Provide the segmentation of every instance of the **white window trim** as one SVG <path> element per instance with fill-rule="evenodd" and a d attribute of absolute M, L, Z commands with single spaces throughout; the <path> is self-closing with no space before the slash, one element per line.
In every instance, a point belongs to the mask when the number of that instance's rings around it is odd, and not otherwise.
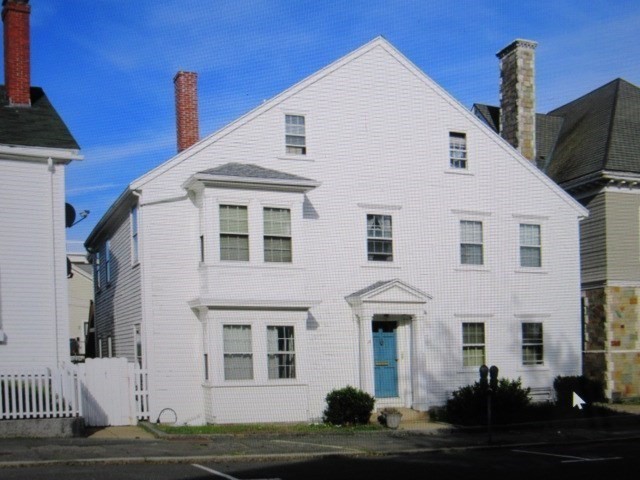
<path fill-rule="evenodd" d="M 548 265 L 551 265 L 549 258 L 552 253 L 550 246 L 546 244 L 548 235 L 549 223 L 549 217 L 544 216 L 521 214 L 513 214 L 515 226 L 515 236 L 514 259 L 515 273 L 522 274 L 540 274 L 545 275 L 549 273 Z M 541 267 L 522 267 L 520 257 L 520 224 L 534 224 L 540 226 L 540 234 L 541 242 L 540 246 L 541 252 Z"/>
<path fill-rule="evenodd" d="M 469 140 L 468 142 L 469 137 L 467 133 L 456 129 L 452 129 L 448 131 L 447 141 L 448 140 L 447 150 L 449 163 L 448 166 L 448 171 L 455 172 L 469 172 Z M 464 163 L 465 167 L 457 167 L 453 165 L 453 162 L 460 159 L 454 159 L 451 154 L 452 151 L 451 146 L 451 140 L 453 136 L 461 136 L 464 138 L 465 154 Z"/>
<path fill-rule="evenodd" d="M 222 339 L 222 380 L 225 385 L 234 385 L 255 384 L 256 380 L 256 356 L 255 331 L 255 325 L 250 323 L 238 322 L 226 322 L 221 325 Z M 245 353 L 235 352 L 227 352 L 225 347 L 224 336 L 225 327 L 237 327 L 235 326 L 245 327 L 249 327 L 251 345 L 250 346 L 250 351 Z M 225 372 L 226 367 L 225 362 L 227 355 L 248 355 L 251 354 L 251 378 L 235 379 L 226 379 Z"/>
<path fill-rule="evenodd" d="M 308 133 L 307 129 L 308 123 L 308 115 L 304 113 L 299 112 L 295 113 L 289 112 L 284 112 L 285 139 L 285 158 L 306 158 L 309 152 L 308 141 Z M 288 144 L 286 140 L 287 135 L 288 135 L 286 130 L 287 126 L 286 120 L 287 116 L 298 117 L 302 117 L 304 120 L 304 135 L 292 135 L 304 138 L 304 153 L 299 153 L 287 152 L 288 147 L 299 147 L 301 146 L 292 145 Z"/>
<path fill-rule="evenodd" d="M 455 253 L 455 257 L 454 270 L 464 272 L 491 272 L 491 258 L 489 254 L 489 249 L 486 241 L 489 232 L 492 227 L 491 222 L 492 212 L 469 210 L 453 209 L 451 211 L 456 222 Z M 482 223 L 483 239 L 483 265 L 463 264 L 461 262 L 461 221 L 473 221 Z"/>
<path fill-rule="evenodd" d="M 251 210 L 249 204 L 244 202 L 219 202 L 217 205 L 217 226 L 218 260 L 220 263 L 239 264 L 250 264 L 252 260 L 251 251 L 252 241 Z M 221 207 L 243 207 L 246 209 L 247 217 L 247 232 L 246 233 L 223 232 L 221 226 Z M 241 235 L 245 235 L 248 243 L 248 260 L 226 259 L 222 259 L 222 235 L 232 235 L 230 234 Z"/>
<path fill-rule="evenodd" d="M 478 315 L 465 317 L 466 316 L 461 316 L 459 324 L 460 340 L 460 344 L 459 353 L 460 351 L 459 372 L 461 373 L 478 372 L 480 365 L 476 366 L 464 366 L 464 347 L 466 346 L 481 345 L 479 344 L 473 344 L 465 345 L 464 340 L 464 324 L 482 324 L 484 329 L 484 364 L 490 364 L 489 357 L 488 341 L 489 335 L 489 324 L 487 321 L 487 317 Z"/>
<path fill-rule="evenodd" d="M 487 261 L 486 236 L 486 231 L 485 224 L 482 220 L 474 219 L 460 219 L 459 224 L 459 258 L 458 263 L 461 268 L 476 269 L 482 269 L 486 268 Z M 474 242 L 475 243 L 467 242 L 463 243 L 462 238 L 463 222 L 478 224 L 480 225 L 481 241 L 480 243 Z M 467 245 L 480 246 L 481 250 L 481 263 L 463 263 L 462 258 L 462 245 Z"/>
<path fill-rule="evenodd" d="M 298 374 L 298 357 L 297 328 L 293 325 L 286 324 L 275 322 L 269 322 L 265 325 L 265 329 L 264 333 L 267 338 L 266 358 L 267 378 L 268 384 L 288 383 L 297 382 Z M 282 351 L 271 352 L 269 351 L 268 340 L 268 336 L 269 328 L 279 328 L 281 327 L 289 327 L 293 329 L 293 340 L 294 348 L 292 351 L 280 352 Z M 269 355 L 280 355 L 282 354 L 292 354 L 294 357 L 294 362 L 293 366 L 294 372 L 294 377 L 276 378 L 269 378 Z"/>
<path fill-rule="evenodd" d="M 367 211 L 364 217 L 365 221 L 365 231 L 366 235 L 365 242 L 365 257 L 367 266 L 378 266 L 383 265 L 393 266 L 397 263 L 396 250 L 396 242 L 394 239 L 394 232 L 397 226 L 397 217 L 388 212 L 371 211 Z M 369 235 L 368 216 L 374 216 L 389 217 L 391 220 L 391 237 L 370 237 Z M 375 239 L 384 240 L 389 240 L 391 243 L 391 260 L 375 260 L 369 259 L 369 240 L 377 240 Z"/>

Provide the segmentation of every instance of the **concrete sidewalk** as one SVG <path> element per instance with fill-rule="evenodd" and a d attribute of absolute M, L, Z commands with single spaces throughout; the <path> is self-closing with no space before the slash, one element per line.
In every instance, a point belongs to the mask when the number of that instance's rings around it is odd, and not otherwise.
<path fill-rule="evenodd" d="M 57 464 L 77 465 L 86 464 L 167 463 L 227 462 L 232 461 L 316 458 L 329 455 L 365 456 L 370 455 L 392 455 L 450 449 L 493 448 L 497 447 L 603 441 L 619 441 L 632 438 L 640 439 L 640 415 L 600 417 L 562 423 L 494 428 L 490 443 L 487 432 L 482 429 L 460 429 L 441 424 L 419 425 L 404 424 L 403 429 L 352 433 L 272 434 L 164 436 L 158 439 L 141 427 L 110 427 L 90 432 L 86 438 L 41 439 L 0 439 L 0 468 L 52 465 Z"/>

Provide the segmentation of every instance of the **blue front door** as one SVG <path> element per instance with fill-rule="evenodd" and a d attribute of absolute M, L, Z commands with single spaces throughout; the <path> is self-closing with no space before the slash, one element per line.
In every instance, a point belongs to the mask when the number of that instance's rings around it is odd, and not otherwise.
<path fill-rule="evenodd" d="M 373 328 L 374 371 L 375 379 L 375 397 L 380 398 L 398 397 L 398 392 L 397 353 L 396 342 L 396 336 L 397 322 L 383 322 L 373 321 Z"/>

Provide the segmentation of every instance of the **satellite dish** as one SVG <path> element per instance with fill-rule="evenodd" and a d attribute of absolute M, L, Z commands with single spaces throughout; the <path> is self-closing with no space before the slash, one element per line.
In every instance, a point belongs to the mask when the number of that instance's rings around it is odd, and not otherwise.
<path fill-rule="evenodd" d="M 65 203 L 65 207 L 66 221 L 65 219 L 66 228 L 70 228 L 73 224 L 75 222 L 76 214 L 75 208 L 70 204 L 69 203 Z"/>

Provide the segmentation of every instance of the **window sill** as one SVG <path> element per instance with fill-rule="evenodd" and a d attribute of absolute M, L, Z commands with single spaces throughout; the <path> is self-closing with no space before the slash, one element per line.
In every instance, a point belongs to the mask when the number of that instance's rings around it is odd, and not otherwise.
<path fill-rule="evenodd" d="M 299 379 L 292 379 L 290 380 L 278 380 L 256 381 L 240 380 L 236 381 L 232 380 L 224 381 L 220 383 L 214 383 L 210 381 L 206 381 L 202 383 L 202 387 L 210 389 L 235 388 L 246 388 L 283 387 L 307 387 L 308 383 L 301 382 Z"/>
<path fill-rule="evenodd" d="M 540 268 L 535 268 L 533 267 L 529 268 L 524 267 L 520 268 L 516 268 L 515 273 L 534 274 L 548 274 L 548 271 Z"/>
<path fill-rule="evenodd" d="M 316 161 L 312 158 L 311 158 L 306 155 L 296 155 L 290 154 L 292 155 L 287 155 L 279 156 L 276 158 L 280 160 L 291 161 L 299 161 L 314 162 Z"/>
<path fill-rule="evenodd" d="M 477 272 L 484 272 L 486 273 L 491 271 L 488 267 L 480 265 L 475 266 L 473 265 L 460 265 L 454 268 L 455 271 L 472 272 L 470 271 Z"/>
<path fill-rule="evenodd" d="M 523 372 L 540 371 L 550 371 L 550 368 L 546 365 L 530 365 L 526 366 L 522 365 L 517 368 L 518 373 L 519 372 Z"/>
<path fill-rule="evenodd" d="M 360 267 L 365 268 L 373 268 L 396 269 L 400 269 L 401 267 L 397 265 L 397 264 L 393 262 L 379 261 L 370 261 Z"/>
<path fill-rule="evenodd" d="M 445 174 L 449 174 L 467 176 L 474 176 L 474 173 L 473 173 L 466 169 L 459 169 L 449 168 L 444 171 Z"/>
<path fill-rule="evenodd" d="M 245 269 L 259 269 L 294 270 L 303 271 L 306 267 L 298 266 L 292 263 L 280 263 L 274 262 L 256 263 L 244 262 L 238 261 L 240 262 L 222 262 L 213 264 L 200 262 L 199 265 L 200 268 L 227 268 L 234 269 L 232 268 Z"/>
<path fill-rule="evenodd" d="M 463 367 L 458 369 L 457 372 L 459 374 L 470 374 L 479 375 L 479 370 L 480 366 L 474 367 L 476 366 L 472 367 Z"/>

